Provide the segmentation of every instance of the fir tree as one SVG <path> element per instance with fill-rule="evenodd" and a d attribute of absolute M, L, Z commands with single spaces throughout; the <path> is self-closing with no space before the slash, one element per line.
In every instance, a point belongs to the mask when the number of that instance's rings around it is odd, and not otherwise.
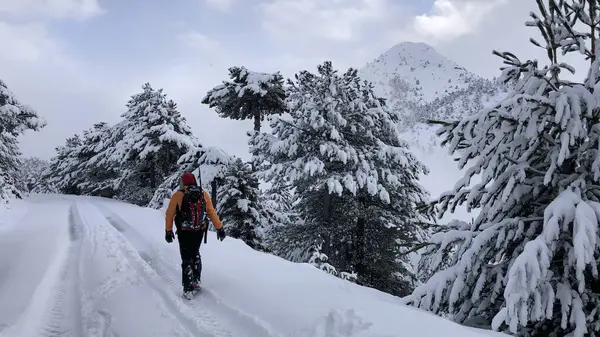
<path fill-rule="evenodd" d="M 256 250 L 264 250 L 261 240 L 264 235 L 263 222 L 265 218 L 262 210 L 264 205 L 260 203 L 259 197 L 260 193 L 258 186 L 259 184 L 252 171 L 251 165 L 238 158 L 230 164 L 219 187 L 217 209 L 230 237 L 243 240 L 250 247 Z"/>
<path fill-rule="evenodd" d="M 44 173 L 44 180 L 46 180 L 50 186 L 52 186 L 60 192 L 64 194 L 71 194 L 80 195 L 80 190 L 77 186 L 84 181 L 84 177 L 78 174 L 77 174 L 79 163 L 78 154 L 82 144 L 81 138 L 77 133 L 71 137 L 67 138 L 64 145 L 56 147 L 56 154 L 50 161 L 50 166 Z"/>
<path fill-rule="evenodd" d="M 221 149 L 214 147 L 206 147 L 198 146 L 190 150 L 178 159 L 177 163 L 178 169 L 166 179 L 156 191 L 149 207 L 158 209 L 164 206 L 165 201 L 169 199 L 174 191 L 181 188 L 181 177 L 184 172 L 188 171 L 193 173 L 197 178 L 197 183 L 205 190 L 211 192 L 211 198 L 216 199 L 216 190 L 213 191 L 213 187 L 216 187 L 216 183 L 220 182 L 224 179 L 229 166 L 233 158 Z M 213 200 L 213 204 L 217 204 L 218 200 Z"/>
<path fill-rule="evenodd" d="M 404 239 L 400 234 L 416 232 L 423 218 L 415 209 L 415 205 L 425 201 L 426 194 L 417 181 L 419 174 L 428 171 L 408 150 L 407 145 L 401 141 L 396 130 L 397 117 L 389 112 L 383 100 L 374 95 L 372 85 L 361 80 L 353 68 L 341 75 L 333 68 L 330 61 L 318 66 L 318 74 L 303 71 L 296 75 L 296 82 L 288 81 L 288 103 L 291 120 L 276 119 L 272 124 L 272 135 L 260 134 L 253 150 L 259 162 L 270 162 L 270 168 L 263 174 L 267 182 L 279 183 L 278 177 L 286 177 L 295 189 L 298 200 L 294 205 L 301 220 L 277 231 L 282 235 L 277 253 L 289 259 L 305 262 L 309 260 L 315 246 L 322 247 L 320 252 L 328 256 L 330 262 L 338 271 L 357 274 L 359 283 L 383 289 L 396 294 L 406 293 L 410 286 L 404 283 L 405 278 L 412 279 L 403 265 L 398 242 L 410 238 L 410 233 Z M 390 269 L 384 271 L 373 264 L 390 264 Z"/>
<path fill-rule="evenodd" d="M 44 174 L 50 166 L 50 162 L 37 157 L 22 157 L 20 160 L 20 173 L 17 179 L 16 185 L 19 190 L 30 193 L 52 193 L 56 192 L 47 183 L 44 178 Z"/>
<path fill-rule="evenodd" d="M 20 151 L 18 147 L 18 137 L 28 130 L 37 131 L 46 126 L 46 121 L 38 116 L 36 112 L 29 107 L 22 104 L 15 98 L 13 93 L 9 90 L 4 82 L 0 80 L 0 202 L 7 204 L 10 199 L 21 197 L 21 191 L 15 186 L 16 182 L 16 177 L 20 164 Z"/>
<path fill-rule="evenodd" d="M 202 100 L 202 104 L 208 104 L 210 108 L 214 108 L 220 117 L 240 120 L 253 119 L 255 133 L 260 132 L 261 127 L 261 123 L 268 115 L 281 114 L 284 110 L 285 91 L 283 87 L 283 78 L 279 72 L 271 74 L 255 72 L 250 71 L 243 67 L 231 67 L 229 70 L 229 76 L 231 81 L 226 81 L 210 90 Z"/>
<path fill-rule="evenodd" d="M 185 119 L 177 110 L 177 106 L 172 100 L 168 100 L 162 89 L 154 90 L 148 82 L 142 86 L 143 92 L 133 95 L 126 105 L 128 109 L 122 116 L 124 120 L 124 137 L 116 146 L 116 150 L 111 157 L 115 158 L 122 157 L 125 164 L 120 190 L 124 200 L 140 205 L 147 205 L 153 197 L 155 191 L 163 182 L 169 176 L 178 169 L 176 164 L 179 158 L 190 149 L 197 147 L 198 143 L 187 124 Z"/>
<path fill-rule="evenodd" d="M 433 255 L 431 268 L 435 269 L 452 252 L 448 268 L 439 271 L 408 298 L 408 303 L 450 317 L 459 322 L 477 317 L 495 329 L 506 330 L 520 336 L 600 336 L 600 282 L 598 275 L 600 208 L 600 131 L 600 106 L 596 89 L 600 78 L 600 46 L 598 39 L 600 4 L 595 1 L 549 1 L 548 5 L 538 0 L 539 14 L 531 13 L 533 21 L 526 23 L 539 29 L 546 44 L 531 40 L 534 45 L 541 46 L 547 51 L 548 64 L 542 67 L 535 61 L 521 62 L 514 54 L 494 52 L 509 66 L 503 69 L 501 80 L 515 84 L 514 90 L 498 105 L 456 122 L 442 124 L 440 131 L 451 151 L 458 154 L 460 168 L 467 166 L 465 176 L 457 182 L 455 190 L 444 194 L 436 203 L 442 212 L 453 211 L 457 205 L 466 204 L 469 209 L 480 208 L 481 212 L 472 224 L 457 222 L 434 234 L 428 253 Z M 560 52 L 564 54 L 576 53 L 590 60 L 590 69 L 582 83 L 561 79 L 563 71 L 575 72 L 573 68 L 561 61 Z M 483 181 L 469 188 L 471 177 L 479 173 Z"/>
<path fill-rule="evenodd" d="M 184 172 L 193 172 L 198 166 L 203 153 L 202 147 L 194 147 L 178 159 L 177 164 L 178 169 L 169 176 L 163 182 L 155 192 L 152 199 L 149 204 L 148 207 L 159 209 L 165 208 L 168 204 L 168 202 L 175 190 L 181 188 L 181 178 Z"/>
<path fill-rule="evenodd" d="M 112 128 L 105 121 L 94 125 L 91 129 L 84 131 L 82 143 L 77 151 L 78 169 L 81 176 L 86 177 L 78 185 L 81 194 L 101 196 L 111 198 L 118 194 L 118 183 L 120 176 L 120 167 L 122 163 L 105 157 L 105 153 L 115 147 L 117 143 L 119 135 L 115 133 L 116 129 Z"/>

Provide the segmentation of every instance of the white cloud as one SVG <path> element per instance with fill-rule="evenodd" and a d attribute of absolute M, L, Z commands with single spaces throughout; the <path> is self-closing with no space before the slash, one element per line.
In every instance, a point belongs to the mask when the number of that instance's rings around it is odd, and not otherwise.
<path fill-rule="evenodd" d="M 355 41 L 362 27 L 372 21 L 380 19 L 385 15 L 390 0 L 274 0 L 268 3 L 260 4 L 259 9 L 263 16 L 262 27 L 271 36 L 285 40 L 289 38 L 296 40 L 312 41 L 317 40 Z"/>
<path fill-rule="evenodd" d="M 12 25 L 0 21 L 0 39 L 5 47 L 0 48 L 0 58 L 5 62 L 37 62 L 42 60 L 49 55 L 56 55 L 60 54 L 59 42 L 51 38 L 48 33 L 45 26 L 40 24 Z"/>
<path fill-rule="evenodd" d="M 300 68 L 315 67 L 307 62 L 319 56 L 321 62 L 326 59 L 333 60 L 341 69 L 349 66 L 360 67 L 387 49 L 402 41 L 420 41 L 428 43 L 435 47 L 475 33 L 495 11 L 509 0 L 435 0 L 430 9 L 421 13 L 415 13 L 413 8 L 393 0 L 271 0 L 258 6 L 262 17 L 262 27 L 278 46 L 281 55 L 271 55 L 291 61 L 290 67 Z M 298 66 L 303 60 L 307 61 L 304 66 Z"/>
<path fill-rule="evenodd" d="M 224 12 L 228 11 L 232 8 L 233 4 L 233 0 L 205 0 L 206 4 L 211 7 Z"/>
<path fill-rule="evenodd" d="M 450 40 L 470 33 L 476 30 L 481 24 L 488 14 L 499 5 L 507 2 L 504 0 L 472 1 L 435 0 L 430 13 L 420 15 L 416 16 L 411 28 L 423 39 L 444 40 Z"/>
<path fill-rule="evenodd" d="M 29 132 L 21 138 L 21 149 L 25 154 L 48 158 L 54 155 L 53 148 L 63 143 L 65 138 L 88 127 L 100 120 L 114 122 L 122 111 L 129 93 L 122 88 L 125 84 L 115 80 L 117 74 L 97 66 L 93 67 L 68 55 L 63 47 L 63 42 L 51 36 L 44 25 L 38 24 L 11 25 L 0 22 L 0 41 L 11 48 L 0 48 L 0 76 L 21 103 L 29 105 L 48 121 L 48 125 L 39 132 Z"/>
<path fill-rule="evenodd" d="M 201 52 L 213 52 L 218 51 L 221 47 L 217 41 L 210 38 L 204 34 L 196 31 L 188 31 L 177 36 L 178 40 L 186 47 L 196 49 Z"/>
<path fill-rule="evenodd" d="M 104 13 L 97 0 L 0 0 L 0 14 L 3 14 L 21 19 L 25 18 L 48 19 L 72 19 L 83 20 Z"/>

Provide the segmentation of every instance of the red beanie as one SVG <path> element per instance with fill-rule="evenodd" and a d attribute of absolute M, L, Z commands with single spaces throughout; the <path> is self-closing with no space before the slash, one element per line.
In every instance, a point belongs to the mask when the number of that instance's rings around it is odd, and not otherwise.
<path fill-rule="evenodd" d="M 190 172 L 184 172 L 184 173 L 182 176 L 182 181 L 183 185 L 194 185 L 196 184 L 196 180 L 194 175 Z"/>

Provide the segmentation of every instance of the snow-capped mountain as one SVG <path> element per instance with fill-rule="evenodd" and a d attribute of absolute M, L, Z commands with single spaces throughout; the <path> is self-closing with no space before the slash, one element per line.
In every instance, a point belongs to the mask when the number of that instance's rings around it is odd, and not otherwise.
<path fill-rule="evenodd" d="M 404 130 L 412 128 L 418 123 L 428 119 L 452 119 L 473 113 L 497 101 L 505 92 L 504 87 L 491 80 L 483 78 L 469 71 L 455 62 L 438 53 L 434 48 L 424 43 L 402 42 L 388 50 L 360 70 L 361 77 L 373 83 L 377 93 L 386 98 L 389 106 L 402 116 L 403 122 L 400 128 Z"/>
<path fill-rule="evenodd" d="M 507 89 L 494 80 L 483 78 L 469 71 L 455 62 L 438 53 L 434 48 L 424 43 L 403 42 L 391 48 L 359 70 L 361 77 L 373 83 L 378 94 L 387 99 L 387 105 L 401 117 L 398 128 L 404 138 L 409 144 L 413 152 L 430 170 L 429 174 L 421 177 L 421 183 L 429 192 L 432 198 L 437 198 L 440 194 L 452 189 L 455 183 L 463 174 L 445 148 L 440 147 L 441 139 L 435 133 L 437 127 L 424 124 L 427 119 L 448 120 L 457 120 L 463 116 L 473 114 L 500 101 L 507 94 Z M 466 212 L 463 207 L 459 207 L 456 214 L 448 215 L 447 220 L 454 218 L 469 221 L 475 214 Z"/>
<path fill-rule="evenodd" d="M 402 42 L 391 48 L 369 63 L 360 71 L 362 77 L 374 83 L 378 89 L 378 93 L 387 97 L 391 97 L 401 94 L 405 94 L 405 99 L 418 102 L 431 102 L 436 98 L 454 91 L 467 88 L 472 81 L 479 77 L 453 61 L 440 54 L 432 47 L 424 43 Z"/>

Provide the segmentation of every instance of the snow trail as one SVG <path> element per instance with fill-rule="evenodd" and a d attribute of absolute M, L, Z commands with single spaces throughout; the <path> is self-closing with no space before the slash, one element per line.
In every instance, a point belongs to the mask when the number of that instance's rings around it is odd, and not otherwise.
<path fill-rule="evenodd" d="M 216 324 L 217 320 L 214 316 L 209 316 L 208 311 L 218 317 L 218 321 L 227 326 L 235 332 L 234 336 L 252 336 L 281 337 L 266 323 L 256 317 L 224 303 L 209 289 L 204 286 L 202 292 L 194 299 L 184 303 L 193 309 L 197 316 L 205 322 L 212 321 Z M 124 236 L 135 249 L 141 258 L 159 275 L 167 282 L 172 290 L 177 293 L 181 293 L 181 273 L 179 263 L 172 261 L 166 261 L 155 247 L 144 236 L 131 226 L 122 218 L 101 202 L 92 203 L 100 210 L 110 224 Z"/>
<path fill-rule="evenodd" d="M 478 337 L 484 335 L 474 329 L 466 329 L 443 319 L 403 305 L 395 297 L 349 283 L 302 264 L 295 264 L 268 254 L 256 252 L 240 241 L 230 238 L 217 243 L 212 231 L 208 247 L 203 245 L 201 252 L 206 254 L 203 275 L 204 291 L 190 301 L 181 298 L 180 263 L 176 243 L 166 244 L 162 236 L 164 216 L 162 212 L 101 198 L 65 196 L 35 196 L 27 199 L 25 212 L 17 211 L 9 216 L 16 222 L 4 224 L 10 228 L 0 234 L 0 337 L 125 337 L 129 336 L 160 337 L 248 337 L 252 336 L 279 337 L 382 337 L 419 335 L 425 337 L 444 335 L 455 337 Z"/>
<path fill-rule="evenodd" d="M 45 329 L 44 325 L 47 318 L 45 313 L 51 310 L 53 295 L 61 283 L 61 272 L 67 260 L 70 247 L 70 238 L 66 224 L 68 220 L 68 204 L 61 200 L 55 200 L 51 202 L 32 203 L 33 207 L 12 226 L 11 231 L 0 236 L 0 256 L 12 257 L 12 259 L 0 259 L 0 303 L 10 303 L 11 305 L 0 306 L 0 337 L 48 335 L 40 331 Z"/>
<path fill-rule="evenodd" d="M 128 310 L 122 307 L 125 302 L 136 313 L 128 323 L 129 327 L 123 326 L 119 328 L 123 331 L 133 325 L 140 328 L 148 325 L 147 321 L 149 316 L 156 320 L 160 317 L 164 319 L 162 326 L 170 326 L 167 322 L 177 322 L 179 334 L 188 336 L 209 337 L 232 336 L 227 330 L 218 325 L 217 319 L 193 311 L 185 306 L 182 299 L 170 290 L 168 285 L 150 266 L 120 232 L 115 229 L 95 206 L 86 202 L 80 202 L 78 207 L 85 216 L 83 221 L 88 229 L 93 221 L 94 230 L 89 232 L 97 235 L 95 241 L 97 245 L 110 246 L 110 254 L 119 260 L 118 267 L 121 272 L 119 276 L 110 276 L 100 285 L 94 297 L 98 299 L 108 296 L 112 293 L 118 293 L 120 306 L 111 306 L 111 310 L 105 310 L 97 312 L 103 323 L 110 323 L 111 317 L 118 313 L 125 314 Z M 147 329 L 143 336 L 161 336 L 166 335 L 153 329 Z M 140 308 L 148 309 L 153 306 L 158 309 L 158 313 L 139 314 Z M 154 299 L 147 305 L 139 302 L 139 298 Z M 123 297 L 130 298 L 130 301 L 123 301 Z M 136 329 L 136 334 L 143 333 Z M 155 327 L 160 326 L 156 322 Z"/>
<path fill-rule="evenodd" d="M 81 274 L 81 267 L 79 257 L 81 252 L 82 242 L 82 231 L 80 223 L 78 223 L 75 204 L 74 203 L 69 207 L 68 222 L 68 232 L 71 242 L 68 248 L 68 254 L 61 268 L 59 281 L 51 292 L 51 303 L 53 304 L 42 321 L 38 333 L 41 336 L 51 337 L 56 336 L 72 337 L 85 336 L 85 332 L 82 325 L 83 318 L 81 308 L 81 298 L 82 294 L 80 284 Z"/>

